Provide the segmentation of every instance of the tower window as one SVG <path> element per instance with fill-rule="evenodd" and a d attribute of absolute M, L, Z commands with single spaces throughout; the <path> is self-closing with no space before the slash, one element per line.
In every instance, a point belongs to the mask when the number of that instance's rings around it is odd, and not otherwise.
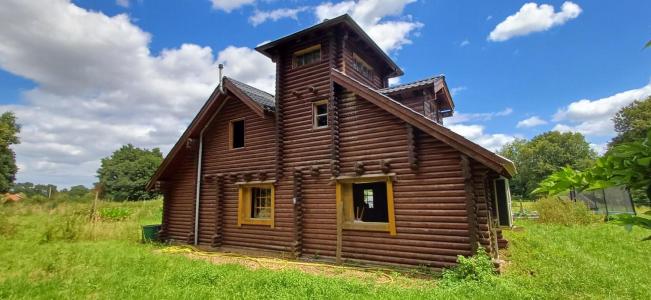
<path fill-rule="evenodd" d="M 293 56 L 293 67 L 298 67 L 311 64 L 316 63 L 321 61 L 321 49 L 320 45 L 317 45 L 295 52 Z"/>

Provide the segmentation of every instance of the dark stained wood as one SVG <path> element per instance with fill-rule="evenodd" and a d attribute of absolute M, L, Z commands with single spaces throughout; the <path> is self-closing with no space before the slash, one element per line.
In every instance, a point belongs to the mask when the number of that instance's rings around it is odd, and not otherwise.
<path fill-rule="evenodd" d="M 473 253 L 477 250 L 478 244 L 477 246 L 479 226 L 477 219 L 477 205 L 475 197 L 474 185 L 473 181 L 472 172 L 469 159 L 466 155 L 461 155 L 461 161 L 460 165 L 462 170 L 462 174 L 464 179 L 464 185 L 466 200 L 466 207 L 469 230 L 469 234 L 471 246 Z"/>

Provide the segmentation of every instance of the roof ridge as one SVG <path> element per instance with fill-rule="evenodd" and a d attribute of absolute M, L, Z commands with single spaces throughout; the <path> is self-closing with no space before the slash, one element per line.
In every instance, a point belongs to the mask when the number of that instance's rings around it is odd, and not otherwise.
<path fill-rule="evenodd" d="M 394 89 L 398 89 L 407 86 L 413 85 L 417 85 L 421 83 L 441 78 L 443 78 L 446 76 L 443 74 L 437 74 L 439 75 L 434 75 L 424 78 L 410 82 L 400 84 L 381 89 L 377 90 L 381 92 L 386 91 Z"/>
<path fill-rule="evenodd" d="M 243 82 L 239 80 L 232 78 L 233 77 L 224 76 L 223 79 L 225 79 L 238 83 L 247 87 L 268 95 L 275 98 L 276 97 L 272 94 L 268 92 L 261 89 L 255 87 L 249 84 Z"/>

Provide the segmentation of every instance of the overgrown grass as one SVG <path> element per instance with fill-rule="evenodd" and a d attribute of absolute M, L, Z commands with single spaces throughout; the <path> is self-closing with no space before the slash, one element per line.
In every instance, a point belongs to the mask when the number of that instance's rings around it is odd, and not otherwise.
<path fill-rule="evenodd" d="M 512 244 L 507 254 L 510 262 L 505 273 L 499 276 L 490 276 L 491 280 L 461 280 L 454 284 L 429 285 L 425 287 L 406 288 L 393 284 L 378 284 L 353 278 L 347 279 L 324 277 L 293 271 L 252 270 L 236 265 L 216 265 L 178 255 L 161 253 L 157 250 L 164 246 L 139 243 L 140 225 L 160 223 L 160 201 L 133 203 L 102 203 L 98 209 L 109 207 L 123 207 L 132 213 L 122 220 L 90 222 L 90 203 L 16 204 L 0 206 L 0 225 L 14 229 L 0 234 L 0 299 L 66 299 L 70 298 L 129 299 L 222 298 L 228 299 L 271 298 L 291 299 L 300 298 L 323 299 L 361 298 L 394 299 L 468 298 L 477 299 L 500 298 L 510 299 L 527 298 L 651 298 L 651 283 L 648 278 L 651 243 L 639 241 L 650 232 L 636 227 L 630 234 L 618 226 L 602 223 L 570 226 L 541 224 L 530 221 L 517 223 L 522 230 L 504 232 Z M 50 226 L 56 228 L 50 239 L 42 238 L 52 230 Z M 476 261 L 483 271 L 483 263 Z"/>

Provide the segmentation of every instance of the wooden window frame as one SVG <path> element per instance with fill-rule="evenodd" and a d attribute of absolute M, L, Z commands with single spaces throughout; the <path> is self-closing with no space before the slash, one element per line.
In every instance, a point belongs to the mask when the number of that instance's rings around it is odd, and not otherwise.
<path fill-rule="evenodd" d="M 292 55 L 292 69 L 299 68 L 312 65 L 319 63 L 323 61 L 323 54 L 321 50 L 321 44 L 317 44 L 294 52 Z M 319 60 L 317 61 L 312 62 L 308 64 L 304 64 L 299 66 L 297 62 L 297 57 L 311 52 L 315 52 L 318 50 L 319 52 Z"/>
<path fill-rule="evenodd" d="M 238 226 L 240 227 L 244 224 L 269 226 L 274 229 L 275 211 L 275 188 L 273 183 L 259 182 L 261 183 L 242 183 L 238 184 Z M 266 188 L 271 190 L 271 210 L 269 218 L 251 218 L 251 188 Z"/>
<path fill-rule="evenodd" d="M 313 129 L 321 129 L 328 128 L 330 124 L 328 119 L 329 109 L 328 104 L 328 100 L 322 100 L 320 101 L 316 101 L 312 103 L 312 112 L 313 118 L 312 116 L 313 124 Z M 323 105 L 324 103 L 326 106 L 326 114 L 325 112 L 326 120 L 326 125 L 324 126 L 318 126 L 318 121 L 317 106 Z"/>
<path fill-rule="evenodd" d="M 358 55 L 355 53 L 353 53 L 353 57 L 352 68 L 357 72 L 363 77 L 369 80 L 373 80 L 374 76 L 375 76 L 375 72 L 374 68 Z M 362 70 L 358 69 L 356 62 L 362 65 L 368 69 L 368 75 L 364 74 Z"/>
<path fill-rule="evenodd" d="M 338 215 L 338 222 L 342 229 L 349 230 L 372 231 L 387 232 L 394 237 L 397 233 L 396 229 L 394 195 L 392 175 L 366 175 L 368 176 L 349 178 L 341 178 L 336 180 L 336 196 Z M 386 186 L 387 198 L 388 222 L 369 222 L 355 221 L 353 207 L 353 184 L 368 183 L 376 183 L 379 182 L 385 182 Z"/>
<path fill-rule="evenodd" d="M 229 150 L 235 150 L 244 149 L 246 146 L 246 123 L 245 118 L 240 118 L 238 119 L 234 119 L 229 121 L 229 139 L 228 137 Z M 234 135 L 233 128 L 233 123 L 238 122 L 238 121 L 242 121 L 244 126 L 243 131 L 243 146 L 241 147 L 236 147 L 238 148 L 233 147 L 233 133 Z"/>
<path fill-rule="evenodd" d="M 496 216 L 497 226 L 501 228 L 511 228 L 513 225 L 512 202 L 509 180 L 507 178 L 499 176 L 501 177 L 496 178 L 492 180 L 494 201 L 493 204 L 495 208 Z M 498 198 L 497 189 L 497 181 L 503 180 L 505 187 L 505 193 L 507 204 L 508 220 L 509 224 L 503 225 L 500 218 L 500 206 Z"/>

